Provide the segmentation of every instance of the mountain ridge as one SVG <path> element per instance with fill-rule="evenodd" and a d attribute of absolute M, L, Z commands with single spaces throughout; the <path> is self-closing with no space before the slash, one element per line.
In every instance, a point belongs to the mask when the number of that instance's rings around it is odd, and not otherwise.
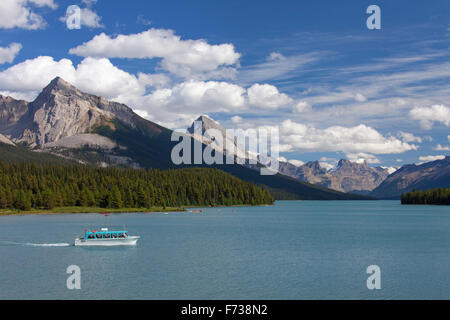
<path fill-rule="evenodd" d="M 377 188 L 372 191 L 369 195 L 379 198 L 394 199 L 400 199 L 402 193 L 411 191 L 414 189 L 423 191 L 428 189 L 443 188 L 450 188 L 450 156 L 446 156 L 446 159 L 429 162 L 419 165 L 413 164 L 405 165 L 385 179 Z"/>
<path fill-rule="evenodd" d="M 58 77 L 45 87 L 34 101 L 26 103 L 11 99 L 2 99 L 3 103 L 0 108 L 0 133 L 15 143 L 25 144 L 36 150 L 48 150 L 55 154 L 87 164 L 99 166 L 117 166 L 168 169 L 180 167 L 173 164 L 170 157 L 172 149 L 178 143 L 171 140 L 172 131 L 140 117 L 127 106 L 97 96 L 84 93 L 69 83 Z M 217 165 L 211 166 L 232 174 L 241 179 L 263 186 L 279 195 L 278 199 L 284 198 L 303 199 L 367 199 L 357 195 L 351 195 L 308 184 L 282 175 L 262 176 L 257 171 L 237 165 Z M 82 144 L 88 133 L 95 137 L 101 136 L 103 141 L 100 146 L 107 145 L 112 148 L 100 148 L 96 145 Z M 57 144 L 69 137 L 73 140 L 69 143 Z"/>

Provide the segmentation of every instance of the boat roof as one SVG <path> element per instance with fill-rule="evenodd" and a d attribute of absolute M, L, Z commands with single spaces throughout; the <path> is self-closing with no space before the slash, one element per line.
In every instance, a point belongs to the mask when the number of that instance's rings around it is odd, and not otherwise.
<path fill-rule="evenodd" d="M 109 233 L 128 233 L 128 231 L 122 230 L 123 231 L 118 230 L 120 231 L 103 230 L 86 230 L 86 233 L 100 234 Z"/>

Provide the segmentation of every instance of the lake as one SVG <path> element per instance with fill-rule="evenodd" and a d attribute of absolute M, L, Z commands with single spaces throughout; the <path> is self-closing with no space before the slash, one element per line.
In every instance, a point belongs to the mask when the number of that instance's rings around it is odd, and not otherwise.
<path fill-rule="evenodd" d="M 104 215 L 96 214 L 0 216 L 0 299 L 450 299 L 450 211 L 448 206 L 401 206 L 398 201 L 279 201 L 273 206 L 221 208 L 204 208 L 202 213 L 139 213 Z M 89 248 L 72 246 L 74 238 L 83 235 L 84 229 L 104 227 L 123 229 L 123 225 L 133 235 L 140 235 L 141 239 L 136 247 L 122 248 Z M 78 265 L 81 271 L 81 290 L 68 290 L 66 268 L 71 265 Z M 367 266 L 378 265 L 381 271 L 381 290 L 368 290 L 367 285 Z"/>

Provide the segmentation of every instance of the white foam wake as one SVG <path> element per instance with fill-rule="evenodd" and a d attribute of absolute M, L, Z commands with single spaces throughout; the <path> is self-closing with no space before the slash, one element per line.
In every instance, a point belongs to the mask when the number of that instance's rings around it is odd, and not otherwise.
<path fill-rule="evenodd" d="M 71 245 L 68 243 L 53 243 L 41 244 L 29 243 L 24 244 L 28 246 L 45 247 L 66 247 Z"/>
<path fill-rule="evenodd" d="M 66 247 L 71 245 L 68 243 L 40 243 L 42 244 L 36 243 L 25 243 L 10 241 L 0 240 L 0 245 L 13 246 L 25 246 L 44 247 Z"/>

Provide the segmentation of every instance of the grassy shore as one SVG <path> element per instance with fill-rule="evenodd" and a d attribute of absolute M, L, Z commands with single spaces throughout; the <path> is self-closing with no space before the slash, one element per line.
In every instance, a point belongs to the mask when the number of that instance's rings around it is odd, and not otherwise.
<path fill-rule="evenodd" d="M 11 215 L 21 215 L 44 214 L 67 214 L 90 213 L 124 213 L 147 212 L 166 212 L 185 211 L 185 208 L 181 207 L 170 207 L 162 208 L 164 207 L 144 208 L 132 208 L 112 209 L 93 207 L 61 207 L 48 210 L 38 210 L 36 209 L 27 211 L 13 210 L 0 210 L 0 216 Z"/>
<path fill-rule="evenodd" d="M 95 213 L 128 213 L 151 212 L 182 212 L 186 211 L 186 208 L 202 208 L 209 207 L 206 205 L 198 206 L 194 205 L 193 206 L 179 207 L 172 207 L 134 208 L 112 209 L 105 208 L 91 207 L 60 207 L 49 210 L 40 209 L 36 209 L 25 211 L 7 209 L 9 210 L 0 210 L 0 216 L 17 215 L 24 215 L 65 214 Z M 233 205 L 229 206 L 221 205 L 213 206 L 217 208 L 234 207 L 247 207 L 252 205 L 242 204 L 243 205 Z M 259 205 L 254 205 L 252 206 L 267 206 L 272 204 L 261 204 Z"/>

